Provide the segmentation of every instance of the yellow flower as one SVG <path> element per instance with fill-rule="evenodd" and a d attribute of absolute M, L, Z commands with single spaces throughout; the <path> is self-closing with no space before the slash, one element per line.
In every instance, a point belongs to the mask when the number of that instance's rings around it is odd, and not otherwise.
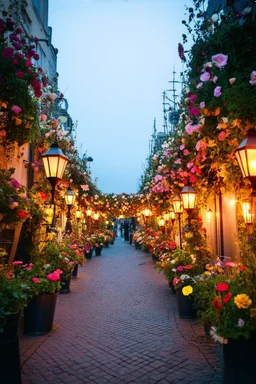
<path fill-rule="evenodd" d="M 183 286 L 182 292 L 184 296 L 188 296 L 189 295 L 193 292 L 193 288 L 190 286 L 185 286 L 184 288 Z"/>
<path fill-rule="evenodd" d="M 239 308 L 246 309 L 252 304 L 252 300 L 245 294 L 238 294 L 234 299 L 234 301 L 237 307 Z"/>
<path fill-rule="evenodd" d="M 210 271 L 206 271 L 203 273 L 207 276 L 210 276 L 211 274 L 211 272 Z"/>

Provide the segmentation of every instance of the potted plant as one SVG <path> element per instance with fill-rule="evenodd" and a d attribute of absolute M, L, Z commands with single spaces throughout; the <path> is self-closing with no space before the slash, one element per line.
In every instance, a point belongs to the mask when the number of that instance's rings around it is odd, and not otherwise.
<path fill-rule="evenodd" d="M 24 310 L 24 333 L 33 336 L 46 334 L 52 330 L 57 298 L 57 294 L 59 293 L 61 286 L 61 275 L 64 273 L 59 269 L 55 269 L 54 265 L 48 264 L 44 264 L 37 260 L 36 264 L 30 263 L 27 268 L 28 272 L 26 278 L 30 283 L 30 294 L 31 298 L 27 306 Z"/>
<path fill-rule="evenodd" d="M 21 382 L 20 358 L 19 345 L 19 337 L 18 335 L 20 316 L 22 310 L 27 304 L 29 298 L 30 292 L 29 284 L 23 281 L 22 274 L 23 265 L 22 261 L 17 261 L 10 265 L 0 265 L 0 361 L 1 379 L 4 382 L 13 382 L 20 384 Z M 2 258 L 5 256 L 5 251 L 0 248 L 0 254 Z"/>

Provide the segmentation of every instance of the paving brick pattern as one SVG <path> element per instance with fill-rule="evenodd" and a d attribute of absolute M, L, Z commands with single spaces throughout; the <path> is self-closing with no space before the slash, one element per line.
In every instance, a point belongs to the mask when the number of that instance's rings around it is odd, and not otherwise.
<path fill-rule="evenodd" d="M 93 257 L 84 267 L 79 269 L 78 278 L 72 280 L 71 293 L 64 295 L 59 295 L 56 310 L 54 328 L 50 334 L 40 337 L 21 337 L 21 352 L 23 379 L 23 384 L 78 384 L 82 383 L 99 384 L 111 383 L 116 384 L 126 383 L 147 384 L 166 383 L 181 384 L 221 383 L 221 353 L 219 347 L 206 338 L 198 320 L 185 320 L 178 317 L 175 295 L 171 292 L 163 275 L 154 270 L 154 265 L 149 254 L 137 250 L 126 242 L 118 238 L 115 244 L 103 249 L 102 257 Z"/>

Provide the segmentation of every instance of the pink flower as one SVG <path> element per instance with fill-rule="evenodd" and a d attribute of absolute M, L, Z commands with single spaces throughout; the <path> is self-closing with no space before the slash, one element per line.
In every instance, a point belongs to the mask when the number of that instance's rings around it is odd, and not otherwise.
<path fill-rule="evenodd" d="M 89 186 L 87 185 L 81 185 L 82 190 L 84 191 L 88 191 L 89 190 Z"/>
<path fill-rule="evenodd" d="M 180 150 L 182 150 L 186 147 L 185 146 L 183 143 L 180 147 Z"/>
<path fill-rule="evenodd" d="M 40 120 L 45 122 L 46 120 L 47 122 L 47 116 L 44 114 L 43 113 L 40 117 Z"/>
<path fill-rule="evenodd" d="M 251 80 L 249 81 L 251 85 L 256 85 L 256 71 L 253 71 L 250 76 Z"/>
<path fill-rule="evenodd" d="M 16 71 L 16 76 L 19 78 L 23 78 L 25 76 L 24 72 L 20 71 L 18 71 L 17 73 Z"/>
<path fill-rule="evenodd" d="M 182 272 L 183 271 L 183 267 L 182 266 L 178 266 L 177 269 L 177 271 Z"/>
<path fill-rule="evenodd" d="M 40 278 L 35 277 L 31 279 L 33 280 L 32 281 L 35 283 L 39 283 L 40 282 Z"/>
<path fill-rule="evenodd" d="M 190 114 L 193 116 L 197 116 L 201 113 L 200 112 L 197 108 L 191 108 L 190 110 Z"/>
<path fill-rule="evenodd" d="M 227 135 L 224 131 L 223 131 L 219 133 L 218 136 L 218 140 L 221 141 L 225 140 L 225 139 Z"/>
<path fill-rule="evenodd" d="M 184 155 L 186 156 L 190 154 L 190 153 L 186 148 L 183 152 Z"/>
<path fill-rule="evenodd" d="M 216 88 L 215 86 L 214 93 L 215 98 L 216 97 L 220 97 L 221 95 L 221 86 L 217 86 Z"/>
<path fill-rule="evenodd" d="M 21 112 L 22 108 L 16 105 L 13 105 L 11 109 L 14 113 L 18 113 L 17 114 Z"/>
<path fill-rule="evenodd" d="M 189 97 L 190 100 L 194 101 L 197 97 L 197 95 L 195 94 L 190 94 Z"/>
<path fill-rule="evenodd" d="M 187 162 L 187 168 L 189 169 L 193 167 L 193 162 L 189 162 L 188 164 Z"/>
<path fill-rule="evenodd" d="M 200 76 L 200 80 L 203 82 L 208 81 L 210 78 L 210 73 L 208 72 L 203 72 Z"/>
<path fill-rule="evenodd" d="M 211 59 L 214 64 L 219 68 L 221 68 L 227 65 L 228 57 L 228 56 L 221 53 L 220 53 L 216 55 L 213 55 Z"/>
<path fill-rule="evenodd" d="M 202 87 L 203 83 L 201 82 L 199 82 L 196 87 L 198 89 Z"/>
<path fill-rule="evenodd" d="M 51 281 L 56 281 L 60 279 L 60 277 L 59 273 L 56 273 L 56 271 L 52 273 L 47 275 L 47 279 Z"/>
<path fill-rule="evenodd" d="M 21 261 L 15 261 L 11 264 L 16 265 L 20 265 L 24 263 Z"/>
<path fill-rule="evenodd" d="M 200 104 L 200 108 L 204 108 L 205 106 L 205 102 L 201 102 Z"/>
<path fill-rule="evenodd" d="M 233 85 L 235 83 L 236 79 L 237 78 L 230 78 L 229 81 L 230 84 Z"/>
<path fill-rule="evenodd" d="M 7 59 L 8 59 L 12 58 L 14 53 L 14 49 L 10 47 L 5 47 L 2 52 L 2 56 Z"/>
<path fill-rule="evenodd" d="M 10 209 L 14 209 L 20 204 L 18 202 L 13 202 L 9 205 Z"/>
<path fill-rule="evenodd" d="M 200 124 L 194 124 L 190 122 L 191 123 L 188 123 L 185 127 L 186 132 L 190 135 L 194 133 L 194 132 L 198 132 L 200 130 L 201 126 Z"/>
<path fill-rule="evenodd" d="M 238 265 L 234 262 L 227 262 L 226 264 L 225 262 L 225 267 L 235 267 Z"/>
<path fill-rule="evenodd" d="M 175 287 L 181 280 L 175 277 L 173 280 L 173 286 Z"/>
<path fill-rule="evenodd" d="M 197 183 L 198 179 L 195 175 L 191 175 L 189 178 L 189 182 L 192 184 Z"/>
<path fill-rule="evenodd" d="M 215 75 L 212 80 L 214 84 L 215 83 L 216 83 L 218 79 L 217 75 L 216 77 Z"/>
<path fill-rule="evenodd" d="M 58 269 L 53 272 L 60 274 L 58 275 L 63 274 L 63 271 L 59 269 Z"/>

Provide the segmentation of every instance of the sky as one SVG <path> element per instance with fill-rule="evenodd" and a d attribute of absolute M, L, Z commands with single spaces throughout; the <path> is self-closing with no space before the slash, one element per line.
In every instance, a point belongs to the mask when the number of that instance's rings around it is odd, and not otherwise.
<path fill-rule="evenodd" d="M 185 4 L 190 7 L 193 0 L 49 0 L 49 25 L 53 28 L 52 43 L 58 50 L 59 88 L 69 102 L 69 113 L 74 121 L 78 121 L 76 141 L 80 154 L 86 153 L 94 159 L 90 165 L 93 179 L 102 193 L 136 193 L 139 187 L 139 180 L 144 171 L 149 153 L 149 141 L 152 134 L 154 117 L 156 117 L 157 130 L 162 131 L 163 118 L 162 109 L 162 92 L 171 88 L 169 82 L 172 78 L 173 66 L 178 78 L 182 68 L 177 49 L 178 43 L 182 41 L 182 33 L 187 33 L 181 22 L 185 13 Z"/>

